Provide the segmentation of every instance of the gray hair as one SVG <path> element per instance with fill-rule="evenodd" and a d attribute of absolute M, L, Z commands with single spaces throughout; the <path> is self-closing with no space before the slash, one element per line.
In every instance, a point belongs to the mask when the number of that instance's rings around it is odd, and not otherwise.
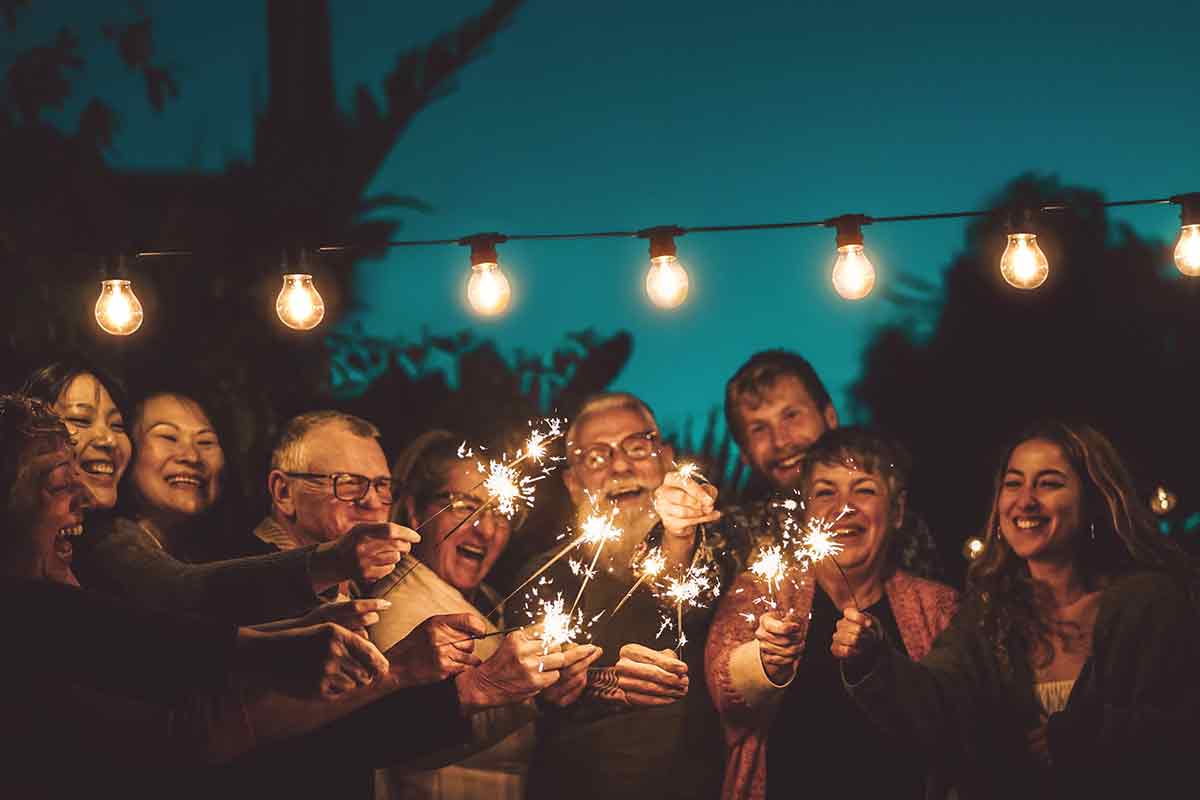
<path fill-rule="evenodd" d="M 305 467 L 303 447 L 304 440 L 311 431 L 326 424 L 338 423 L 342 425 L 353 435 L 364 438 L 380 439 L 380 430 L 372 423 L 359 417 L 335 410 L 319 410 L 301 414 L 288 421 L 272 453 L 270 464 L 271 469 L 285 471 L 304 471 Z"/>
<path fill-rule="evenodd" d="M 643 414 L 652 427 L 657 431 L 659 427 L 653 412 L 645 402 L 633 394 L 625 392 L 605 392 L 592 395 L 586 398 L 576 415 L 567 428 L 565 440 L 568 449 L 576 443 L 576 437 L 579 427 L 587 416 L 620 408 L 636 411 Z"/>

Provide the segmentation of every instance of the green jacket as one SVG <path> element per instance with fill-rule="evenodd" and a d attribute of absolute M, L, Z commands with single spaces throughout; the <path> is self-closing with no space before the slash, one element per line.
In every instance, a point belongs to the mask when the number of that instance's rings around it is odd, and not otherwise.
<path fill-rule="evenodd" d="M 991 798 L 1158 796 L 1176 796 L 1176 790 L 1157 796 L 1153 792 L 1185 777 L 1200 743 L 1200 621 L 1186 591 L 1162 573 L 1139 572 L 1117 579 L 1102 595 L 1093 634 L 1093 650 L 1073 688 L 1065 710 L 1049 718 L 1047 733 L 1053 768 L 1039 767 L 1026 747 L 1027 732 L 1038 725 L 1041 710 L 1034 693 L 1027 653 L 1015 643 L 1009 645 L 1011 672 L 1004 670 L 980 629 L 981 607 L 978 597 L 969 598 L 923 660 L 916 664 L 884 647 L 869 674 L 846 688 L 869 716 L 884 730 L 918 743 L 958 787 L 960 799 Z"/>

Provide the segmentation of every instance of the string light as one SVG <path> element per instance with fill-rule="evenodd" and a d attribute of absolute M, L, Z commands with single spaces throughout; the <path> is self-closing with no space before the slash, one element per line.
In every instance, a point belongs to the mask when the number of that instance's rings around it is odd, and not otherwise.
<path fill-rule="evenodd" d="M 94 309 L 95 318 L 102 330 L 112 335 L 121 336 L 131 335 L 139 329 L 144 319 L 144 314 L 141 303 L 133 291 L 131 282 L 122 277 L 103 280 L 101 284 L 101 292 Z M 125 257 L 119 256 L 116 270 L 119 277 L 125 274 Z"/>
<path fill-rule="evenodd" d="M 511 302 L 511 287 L 499 264 L 495 245 L 513 240 L 554 240 L 639 237 L 651 239 L 651 267 L 646 276 L 646 290 L 652 301 L 665 308 L 676 307 L 686 299 L 690 280 L 675 254 L 674 237 L 687 234 L 761 231 L 819 227 L 838 227 L 838 256 L 831 276 L 838 294 L 847 299 L 860 299 L 870 293 L 876 281 L 876 271 L 862 246 L 861 225 L 900 222 L 994 216 L 996 209 L 875 217 L 858 214 L 817 220 L 711 226 L 664 226 L 635 231 L 625 230 L 546 234 L 480 234 L 456 239 L 389 241 L 369 246 L 399 247 L 453 245 L 470 245 L 472 270 L 467 289 L 469 305 L 478 313 L 489 316 L 504 312 Z M 1009 213 L 1008 243 L 1001 259 L 1001 272 L 1007 282 L 1019 289 L 1034 289 L 1043 284 L 1049 272 L 1048 260 L 1038 244 L 1033 222 L 1036 213 L 1070 209 L 1069 204 L 1053 203 Z M 1200 192 L 1163 198 L 1085 203 L 1087 207 L 1108 208 L 1122 206 L 1176 204 L 1182 206 L 1182 226 L 1174 254 L 1176 266 L 1187 276 L 1200 276 Z M 286 274 L 276 311 L 289 327 L 306 330 L 321 322 L 325 307 L 307 272 Z M 104 280 L 95 315 L 102 328 L 116 335 L 128 335 L 139 328 L 143 311 L 127 279 Z M 141 256 L 193 256 L 188 249 L 137 253 Z M 319 247 L 319 251 L 346 251 L 360 248 L 355 244 L 332 244 Z M 282 301 L 292 291 L 302 291 L 308 300 Z M 311 320 L 311 324 L 292 325 L 290 321 Z M 296 290 L 288 280 L 294 278 L 301 288 Z"/>
<path fill-rule="evenodd" d="M 876 270 L 864 251 L 861 227 L 871 222 L 870 218 L 863 215 L 845 215 L 829 220 L 826 224 L 837 229 L 836 244 L 838 253 L 832 272 L 832 281 L 836 292 L 843 298 L 849 300 L 858 300 L 867 296 L 873 289 L 876 279 Z"/>
<path fill-rule="evenodd" d="M 1179 271 L 1190 278 L 1200 276 L 1200 193 L 1191 193 L 1172 197 L 1171 202 L 1181 205 L 1181 231 L 1174 252 L 1174 262 Z"/>
<path fill-rule="evenodd" d="M 1150 504 L 1151 510 L 1158 515 L 1167 515 L 1176 508 L 1177 500 L 1176 496 L 1165 487 L 1160 485 L 1156 488 Z"/>
<path fill-rule="evenodd" d="M 674 237 L 685 233 L 682 229 L 676 226 L 661 226 L 640 231 L 638 235 L 649 240 L 650 260 L 651 266 L 646 275 L 645 284 L 647 295 L 656 306 L 666 309 L 675 308 L 684 302 L 689 292 L 689 275 L 677 258 Z"/>
<path fill-rule="evenodd" d="M 300 272 L 288 272 L 287 258 L 285 253 L 283 264 L 284 273 L 282 287 L 276 301 L 276 312 L 280 320 L 288 327 L 295 330 L 312 330 L 324 319 L 325 309 L 322 297 L 314 286 L 312 274 L 304 271 L 307 265 L 307 254 L 301 249 L 299 260 Z"/>
<path fill-rule="evenodd" d="M 486 316 L 495 316 L 507 310 L 511 297 L 511 289 L 508 279 L 500 268 L 496 245 L 507 240 L 505 236 L 498 234 L 479 234 L 460 240 L 459 244 L 471 246 L 471 266 L 472 272 L 468 282 L 467 290 L 468 302 L 477 313 Z"/>
<path fill-rule="evenodd" d="M 1018 289 L 1031 290 L 1040 287 L 1046 280 L 1049 270 L 1048 260 L 1038 244 L 1033 222 L 1033 211 L 1027 207 L 1010 212 L 1008 228 L 1008 242 L 1000 262 L 1001 273 L 1007 283 Z"/>

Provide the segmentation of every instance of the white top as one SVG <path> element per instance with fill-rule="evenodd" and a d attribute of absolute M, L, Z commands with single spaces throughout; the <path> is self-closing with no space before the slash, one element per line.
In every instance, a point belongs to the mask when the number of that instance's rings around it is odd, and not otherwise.
<path fill-rule="evenodd" d="M 1046 714 L 1048 715 L 1064 710 L 1075 682 L 1074 679 L 1050 681 L 1035 682 L 1034 689 L 1038 700 Z"/>

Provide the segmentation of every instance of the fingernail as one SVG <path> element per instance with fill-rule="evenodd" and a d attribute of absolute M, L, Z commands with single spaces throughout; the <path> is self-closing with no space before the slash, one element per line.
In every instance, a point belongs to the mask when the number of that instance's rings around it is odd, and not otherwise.
<path fill-rule="evenodd" d="M 391 602 L 385 599 L 379 599 L 379 607 L 383 609 L 391 608 L 389 607 L 393 606 Z"/>

